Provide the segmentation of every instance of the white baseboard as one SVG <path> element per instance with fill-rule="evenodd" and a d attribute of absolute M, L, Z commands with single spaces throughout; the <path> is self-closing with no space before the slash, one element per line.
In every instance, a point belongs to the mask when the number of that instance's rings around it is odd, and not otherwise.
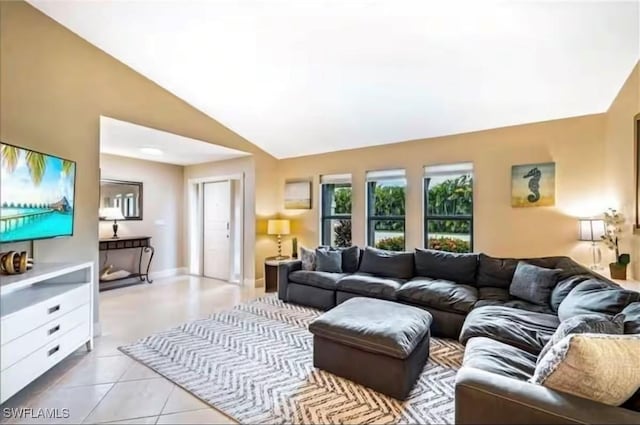
<path fill-rule="evenodd" d="M 156 271 L 150 273 L 150 277 L 152 280 L 183 275 L 187 275 L 188 269 L 185 267 L 178 268 L 174 268 Z"/>

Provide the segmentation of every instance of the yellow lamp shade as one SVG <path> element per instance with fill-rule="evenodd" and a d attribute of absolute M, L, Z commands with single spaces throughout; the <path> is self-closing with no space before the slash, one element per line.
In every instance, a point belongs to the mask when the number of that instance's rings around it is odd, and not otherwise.
<path fill-rule="evenodd" d="M 290 220 L 268 220 L 268 226 L 267 233 L 270 235 L 290 235 Z"/>

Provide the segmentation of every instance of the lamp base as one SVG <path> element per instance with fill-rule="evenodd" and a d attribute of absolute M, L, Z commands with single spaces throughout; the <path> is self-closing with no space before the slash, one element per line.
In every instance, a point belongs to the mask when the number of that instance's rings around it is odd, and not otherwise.
<path fill-rule="evenodd" d="M 602 255 L 600 249 L 595 241 L 593 241 L 592 244 L 592 249 L 593 263 L 590 267 L 590 269 L 595 271 L 604 270 L 604 266 L 603 268 L 600 263 L 602 258 Z"/>
<path fill-rule="evenodd" d="M 119 238 L 117 234 L 118 229 L 118 225 L 116 221 L 114 219 L 114 224 L 112 225 L 113 231 L 114 233 L 112 237 L 113 239 L 117 239 Z"/>

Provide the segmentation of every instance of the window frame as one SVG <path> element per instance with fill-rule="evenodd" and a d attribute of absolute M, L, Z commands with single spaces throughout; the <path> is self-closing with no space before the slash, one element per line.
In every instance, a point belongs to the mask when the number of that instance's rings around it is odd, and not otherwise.
<path fill-rule="evenodd" d="M 353 228 L 353 184 L 350 177 L 348 181 L 331 180 L 331 176 L 321 176 L 320 181 L 320 205 L 319 224 L 320 228 L 319 237 L 319 244 L 325 246 L 332 246 L 330 242 L 332 233 L 331 224 L 332 220 L 350 220 Z M 340 187 L 351 187 L 351 193 L 352 211 L 348 214 L 331 214 L 331 204 L 325 202 L 328 198 L 329 185 Z M 323 181 L 323 177 L 327 177 L 327 181 Z M 329 243 L 326 243 L 328 237 Z M 353 245 L 353 238 L 352 240 L 352 247 Z"/>
<path fill-rule="evenodd" d="M 423 240 L 422 246 L 428 249 L 429 233 L 428 229 L 429 221 L 445 220 L 452 221 L 466 221 L 470 222 L 470 228 L 469 232 L 470 238 L 469 242 L 470 246 L 470 252 L 474 252 L 474 233 L 475 228 L 474 221 L 475 181 L 475 170 L 471 162 L 471 169 L 467 174 L 471 174 L 472 182 L 471 205 L 471 215 L 429 215 L 429 198 L 428 194 L 429 184 L 429 180 L 436 175 L 455 175 L 455 171 L 438 173 L 427 173 L 426 168 L 431 167 L 426 165 L 423 175 L 423 218 L 422 222 L 423 226 L 423 230 L 422 234 Z M 441 164 L 444 165 L 449 165 L 453 166 L 464 163 Z M 466 174 L 460 171 L 459 175 Z"/>
<path fill-rule="evenodd" d="M 373 171 L 367 172 L 366 179 L 366 197 L 367 201 L 366 206 L 366 232 L 367 238 L 366 245 L 370 247 L 376 247 L 375 238 L 375 221 L 395 221 L 403 223 L 403 237 L 404 243 L 403 250 L 406 250 L 406 205 L 408 181 L 406 175 L 406 170 L 402 169 L 393 169 L 382 171 Z M 404 180 L 405 196 L 405 215 L 396 215 L 382 216 L 374 215 L 375 211 L 375 203 L 374 194 L 371 188 L 378 182 L 388 180 L 397 180 L 400 179 Z M 392 176 L 384 176 L 376 177 L 375 174 L 382 174 L 388 171 L 389 173 L 398 172 L 398 175 Z M 374 174 L 371 178 L 368 174 Z"/>

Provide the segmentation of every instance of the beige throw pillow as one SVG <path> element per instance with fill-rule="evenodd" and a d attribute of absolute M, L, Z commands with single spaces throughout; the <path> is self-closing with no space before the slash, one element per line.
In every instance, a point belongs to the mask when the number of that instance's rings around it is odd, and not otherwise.
<path fill-rule="evenodd" d="M 585 333 L 568 335 L 552 347 L 539 362 L 531 382 L 544 385 L 549 388 L 614 406 L 619 406 L 629 399 L 640 386 L 640 335 L 610 335 Z"/>

